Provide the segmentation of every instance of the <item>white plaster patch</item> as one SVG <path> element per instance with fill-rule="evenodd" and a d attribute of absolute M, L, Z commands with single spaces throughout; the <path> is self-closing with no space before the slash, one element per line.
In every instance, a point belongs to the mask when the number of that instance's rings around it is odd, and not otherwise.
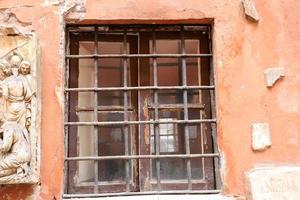
<path fill-rule="evenodd" d="M 272 87 L 276 82 L 276 81 L 285 76 L 285 71 L 284 67 L 276 67 L 272 68 L 269 68 L 264 71 L 266 83 L 267 85 L 267 87 Z"/>
<path fill-rule="evenodd" d="M 256 168 L 250 171 L 247 175 L 250 185 L 250 190 L 251 196 L 253 200 L 300 200 L 300 166 L 281 166 L 279 167 L 262 167 Z"/>
<path fill-rule="evenodd" d="M 60 107 L 63 108 L 64 99 L 64 95 L 62 86 L 56 86 L 55 89 L 55 93 Z"/>
<path fill-rule="evenodd" d="M 252 125 L 252 149 L 255 150 L 259 151 L 264 150 L 269 147 L 271 146 L 271 139 L 269 125 L 268 123 L 255 123 L 253 124 Z"/>
<path fill-rule="evenodd" d="M 44 0 L 44 2 L 40 5 L 44 7 L 49 6 L 55 5 L 56 6 L 60 4 L 61 2 L 62 4 L 62 0 Z"/>

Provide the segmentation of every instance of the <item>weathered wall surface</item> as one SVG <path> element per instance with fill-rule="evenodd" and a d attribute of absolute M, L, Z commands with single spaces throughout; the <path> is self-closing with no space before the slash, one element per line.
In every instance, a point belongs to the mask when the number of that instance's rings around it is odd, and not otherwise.
<path fill-rule="evenodd" d="M 240 0 L 217 0 L 213 1 L 205 0 L 159 0 L 154 3 L 150 0 L 88 0 L 84 1 L 58 0 L 10 0 L 0 2 L 0 29 L 2 24 L 6 24 L 7 15 L 2 13 L 13 13 L 21 22 L 12 20 L 8 22 L 23 33 L 34 31 L 38 38 L 40 47 L 42 107 L 41 142 L 41 185 L 31 185 L 3 186 L 0 190 L 0 199 L 60 199 L 62 194 L 63 174 L 63 110 L 62 106 L 63 68 L 63 23 L 64 17 L 68 23 L 81 21 L 81 23 L 175 23 L 184 22 L 198 23 L 209 22 L 213 24 L 213 41 L 214 65 L 216 73 L 218 133 L 218 141 L 223 160 L 222 169 L 224 193 L 231 196 L 247 196 L 249 187 L 246 174 L 253 169 L 261 165 L 276 166 L 292 166 L 300 164 L 300 71 L 299 49 L 300 39 L 300 2 L 296 0 L 254 0 L 260 19 L 258 23 L 246 20 Z M 271 146 L 262 151 L 253 151 L 252 146 L 252 127 L 253 123 L 268 123 L 271 140 Z M 283 67 L 285 71 L 284 77 L 279 80 L 271 87 L 267 87 L 264 73 L 267 68 Z"/>

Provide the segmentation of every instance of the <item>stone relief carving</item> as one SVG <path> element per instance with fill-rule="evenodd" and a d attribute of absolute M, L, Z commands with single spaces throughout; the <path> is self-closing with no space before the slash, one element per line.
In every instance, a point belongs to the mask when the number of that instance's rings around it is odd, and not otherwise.
<path fill-rule="evenodd" d="M 30 127 L 31 125 L 31 101 L 35 94 L 32 87 L 32 77 L 30 73 L 30 68 L 31 66 L 29 61 L 25 60 L 19 55 L 13 54 L 8 59 L 3 57 L 0 61 L 0 137 L 0 182 L 14 180 L 23 178 L 29 173 L 29 169 L 31 157 Z"/>

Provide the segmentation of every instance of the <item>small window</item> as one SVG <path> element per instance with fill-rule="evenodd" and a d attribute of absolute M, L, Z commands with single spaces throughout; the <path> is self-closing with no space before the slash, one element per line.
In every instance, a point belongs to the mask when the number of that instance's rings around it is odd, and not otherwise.
<path fill-rule="evenodd" d="M 198 193 L 218 193 L 218 162 L 219 157 L 216 144 L 216 121 L 215 116 L 213 71 L 211 65 L 212 58 L 209 26 L 188 26 L 138 25 L 130 26 L 111 25 L 107 26 L 67 26 L 68 43 L 66 56 L 65 117 L 65 142 L 66 146 L 65 167 L 65 198 L 147 194 Z"/>

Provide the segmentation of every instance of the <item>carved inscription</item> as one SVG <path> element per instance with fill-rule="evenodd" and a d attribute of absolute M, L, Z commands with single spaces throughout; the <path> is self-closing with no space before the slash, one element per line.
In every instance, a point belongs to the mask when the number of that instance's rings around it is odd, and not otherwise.
<path fill-rule="evenodd" d="M 36 94 L 32 87 L 30 70 L 31 66 L 29 61 L 25 60 L 22 56 L 15 53 L 7 58 L 2 58 L 0 61 L 0 112 L 1 110 L 0 122 L 0 180 L 5 180 L 18 179 L 27 175 L 31 158 L 30 137 L 29 138 L 31 122 L 31 103 L 32 97 Z"/>

